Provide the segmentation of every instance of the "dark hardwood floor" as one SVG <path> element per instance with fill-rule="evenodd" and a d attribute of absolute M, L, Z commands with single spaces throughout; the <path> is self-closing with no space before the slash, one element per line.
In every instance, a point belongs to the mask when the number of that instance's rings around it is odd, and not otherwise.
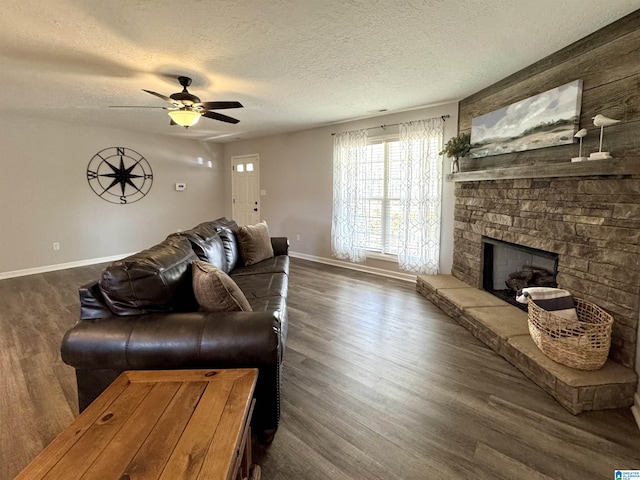
<path fill-rule="evenodd" d="M 614 469 L 640 469 L 640 432 L 629 409 L 585 413 L 577 417 L 570 414 L 534 384 L 416 292 L 414 284 L 292 259 L 289 293 L 289 332 L 285 354 L 281 426 L 270 448 L 255 447 L 254 456 L 262 466 L 264 479 L 589 479 L 613 479 Z M 59 346 L 63 333 L 78 316 L 77 287 L 99 276 L 99 265 L 0 281 L 0 479 L 11 479 L 72 420 L 77 412 L 73 369 L 60 361 Z"/>

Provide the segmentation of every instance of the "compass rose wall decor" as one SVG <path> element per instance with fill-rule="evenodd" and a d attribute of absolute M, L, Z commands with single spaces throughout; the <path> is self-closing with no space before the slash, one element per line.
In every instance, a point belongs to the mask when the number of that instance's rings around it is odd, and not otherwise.
<path fill-rule="evenodd" d="M 153 175 L 150 165 L 144 157 L 132 149 L 123 147 L 109 147 L 100 151 L 93 156 L 87 167 L 87 180 L 93 191 L 101 198 L 109 202 L 119 204 L 126 204 L 135 202 L 141 199 L 150 191 L 153 180 Z"/>

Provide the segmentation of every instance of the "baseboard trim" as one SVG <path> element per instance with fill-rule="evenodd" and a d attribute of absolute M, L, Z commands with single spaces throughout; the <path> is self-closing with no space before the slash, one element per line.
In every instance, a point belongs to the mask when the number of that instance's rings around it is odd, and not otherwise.
<path fill-rule="evenodd" d="M 385 277 L 392 278 L 415 283 L 417 276 L 415 275 L 399 272 L 395 272 L 373 267 L 335 260 L 301 253 L 297 252 L 289 251 L 289 256 L 295 258 L 306 260 L 329 265 L 373 274 Z"/>
<path fill-rule="evenodd" d="M 395 272 L 368 266 L 355 264 L 347 262 L 290 251 L 289 256 L 302 259 L 334 266 L 401 280 L 411 282 L 416 282 L 416 275 L 399 272 Z M 0 272 L 0 280 L 67 269 L 115 261 L 127 257 L 133 253 L 125 253 L 123 254 L 89 259 L 65 263 L 6 272 Z"/>
<path fill-rule="evenodd" d="M 637 424 L 637 425 L 640 430 L 640 394 L 636 393 L 634 397 L 635 401 L 633 406 L 631 408 L 633 414 Z"/>
<path fill-rule="evenodd" d="M 102 257 L 71 262 L 51 265 L 7 272 L 0 272 L 0 280 L 49 272 L 91 265 L 116 261 L 131 255 L 131 253 L 125 253 L 106 257 Z"/>

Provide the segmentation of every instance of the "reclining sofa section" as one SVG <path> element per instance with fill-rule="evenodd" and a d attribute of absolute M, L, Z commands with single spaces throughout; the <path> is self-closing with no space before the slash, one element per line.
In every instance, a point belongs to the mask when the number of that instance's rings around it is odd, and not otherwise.
<path fill-rule="evenodd" d="M 289 270 L 288 241 L 285 237 L 270 238 L 275 256 L 251 266 L 243 266 L 237 238 L 238 226 L 234 221 L 223 218 L 203 223 L 188 231 L 173 234 L 160 244 L 109 265 L 102 271 L 101 279 L 79 288 L 81 308 L 80 320 L 64 335 L 61 348 L 62 360 L 76 369 L 79 409 L 83 410 L 124 370 L 162 369 L 259 368 L 259 375 L 255 392 L 256 404 L 252 424 L 265 442 L 272 439 L 279 423 L 281 374 L 287 327 L 286 302 Z M 254 311 L 201 312 L 192 289 L 192 264 L 193 260 L 203 260 L 220 268 L 229 274 L 244 293 Z"/>

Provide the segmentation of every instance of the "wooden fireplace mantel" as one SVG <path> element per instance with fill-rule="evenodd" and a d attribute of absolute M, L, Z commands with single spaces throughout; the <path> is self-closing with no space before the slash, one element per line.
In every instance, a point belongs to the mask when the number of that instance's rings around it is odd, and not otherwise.
<path fill-rule="evenodd" d="M 462 182 L 515 179 L 561 177 L 607 176 L 618 175 L 640 175 L 640 158 L 615 159 L 578 162 L 574 163 L 568 162 L 539 165 L 529 165 L 462 172 L 446 175 L 446 181 Z"/>

